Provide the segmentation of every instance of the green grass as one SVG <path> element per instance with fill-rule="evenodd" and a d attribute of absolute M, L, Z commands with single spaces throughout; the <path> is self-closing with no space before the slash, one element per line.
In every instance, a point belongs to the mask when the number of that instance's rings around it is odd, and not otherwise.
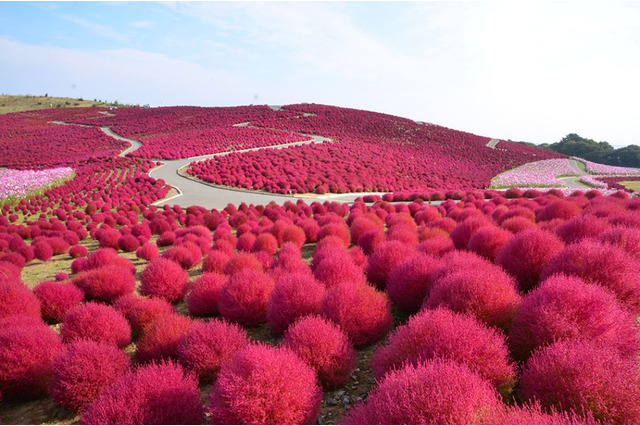
<path fill-rule="evenodd" d="M 636 192 L 640 192 L 640 181 L 620 181 L 619 184 L 631 189 Z"/>
<path fill-rule="evenodd" d="M 23 95 L 0 95 L 0 114 L 4 114 L 24 111 L 57 108 L 80 107 L 106 107 L 114 105 L 113 103 L 93 100 L 85 100 L 81 98 L 73 99 L 75 98 Z"/>

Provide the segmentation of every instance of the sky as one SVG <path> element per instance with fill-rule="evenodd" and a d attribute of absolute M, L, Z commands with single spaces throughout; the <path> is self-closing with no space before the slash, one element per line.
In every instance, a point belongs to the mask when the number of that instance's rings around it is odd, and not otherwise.
<path fill-rule="evenodd" d="M 180 105 L 218 106 L 312 102 L 382 112 L 496 138 L 539 143 L 555 143 L 570 132 L 618 146 L 640 143 L 640 2 L 555 2 L 549 1 L 463 2 L 0 2 L 0 93 L 79 97 L 157 106 Z"/>

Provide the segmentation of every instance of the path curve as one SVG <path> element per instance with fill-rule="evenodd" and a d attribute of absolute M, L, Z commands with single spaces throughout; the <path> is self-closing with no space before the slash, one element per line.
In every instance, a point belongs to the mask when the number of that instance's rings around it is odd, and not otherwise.
<path fill-rule="evenodd" d="M 493 138 L 488 142 L 486 146 L 492 149 L 495 149 L 497 145 L 500 140 L 498 139 Z"/>

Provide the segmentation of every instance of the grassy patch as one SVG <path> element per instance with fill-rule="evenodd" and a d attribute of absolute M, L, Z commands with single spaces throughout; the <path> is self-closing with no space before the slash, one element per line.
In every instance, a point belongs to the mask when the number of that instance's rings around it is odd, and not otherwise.
<path fill-rule="evenodd" d="M 20 95 L 0 95 L 0 114 L 4 114 L 16 112 L 33 110 L 68 107 L 92 107 L 97 106 L 104 107 L 114 105 L 108 102 L 60 97 Z"/>
<path fill-rule="evenodd" d="M 640 181 L 620 181 L 619 184 L 624 186 L 636 192 L 640 192 Z"/>

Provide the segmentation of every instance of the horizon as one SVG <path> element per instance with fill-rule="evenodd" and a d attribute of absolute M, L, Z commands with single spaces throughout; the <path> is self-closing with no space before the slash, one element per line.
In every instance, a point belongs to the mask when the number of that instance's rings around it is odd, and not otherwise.
<path fill-rule="evenodd" d="M 640 87 L 635 78 L 640 72 L 640 38 L 635 30 L 640 19 L 640 3 L 477 2 L 363 3 L 244 3 L 0 3 L 0 82 L 0 92 L 107 100 L 130 104 L 216 106 L 260 104 L 280 105 L 306 102 L 367 110 L 400 116 L 499 139 L 553 144 L 571 132 L 618 147 L 640 143 L 640 128 L 635 113 Z"/>

